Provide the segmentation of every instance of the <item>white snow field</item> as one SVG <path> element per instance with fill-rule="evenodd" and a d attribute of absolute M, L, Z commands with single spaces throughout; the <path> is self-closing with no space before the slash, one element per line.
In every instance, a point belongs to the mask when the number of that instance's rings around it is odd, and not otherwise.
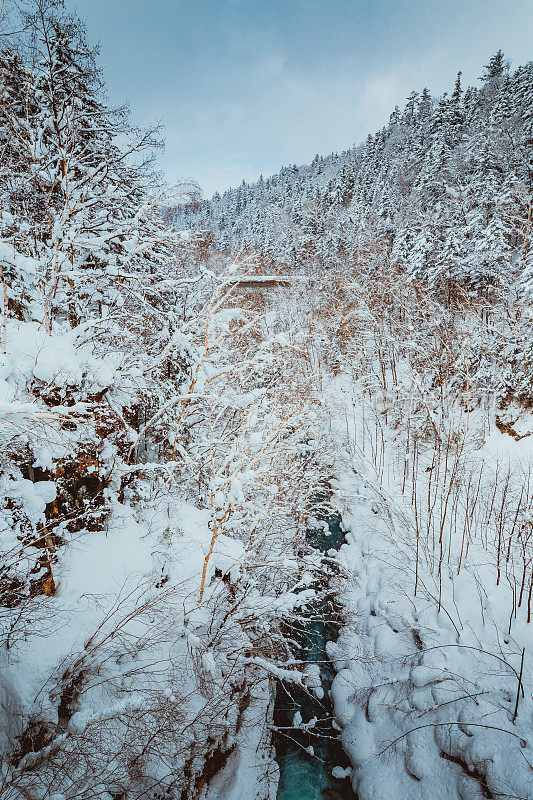
<path fill-rule="evenodd" d="M 530 489 L 532 438 L 517 441 L 499 429 L 479 411 L 464 415 L 463 424 L 468 427 L 467 453 L 463 449 L 451 492 L 448 485 L 454 469 L 453 455 L 441 453 L 442 464 L 448 457 L 447 476 L 442 465 L 438 481 L 429 482 L 437 469 L 435 451 L 422 445 L 417 456 L 418 535 L 413 495 L 412 462 L 407 461 L 408 474 L 404 484 L 405 436 L 385 424 L 383 408 L 369 401 L 349 378 L 338 378 L 327 391 L 335 407 L 334 424 L 345 445 L 336 473 L 335 497 L 347 531 L 347 544 L 341 549 L 340 560 L 349 577 L 342 595 L 347 623 L 338 642 L 329 646 L 338 674 L 333 687 L 335 710 L 343 729 L 342 742 L 353 764 L 353 786 L 360 800 L 375 798 L 462 798 L 500 797 L 531 798 L 533 791 L 533 754 L 532 637 L 527 586 L 520 597 L 522 547 L 529 547 L 531 516 L 529 501 L 517 511 L 516 498 Z M 501 580 L 497 579 L 497 533 L 502 526 Z M 528 412 L 522 415 L 523 430 L 533 430 L 533 420 Z M 383 432 L 383 448 L 376 461 L 376 450 L 381 447 L 379 430 Z M 515 505 L 505 505 L 505 495 L 514 497 Z M 477 506 L 467 500 L 469 491 L 477 498 Z M 444 555 L 439 569 L 440 538 Z M 365 454 L 361 449 L 365 429 Z"/>

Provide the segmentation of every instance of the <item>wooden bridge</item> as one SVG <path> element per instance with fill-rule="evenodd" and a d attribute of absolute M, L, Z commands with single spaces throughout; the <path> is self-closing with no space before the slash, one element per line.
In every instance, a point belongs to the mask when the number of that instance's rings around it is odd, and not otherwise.
<path fill-rule="evenodd" d="M 226 282 L 230 285 L 238 286 L 244 289 L 270 289 L 278 287 L 288 287 L 298 285 L 314 283 L 314 279 L 308 276 L 298 275 L 263 275 L 255 274 L 253 275 L 235 275 L 234 277 L 226 278 Z"/>

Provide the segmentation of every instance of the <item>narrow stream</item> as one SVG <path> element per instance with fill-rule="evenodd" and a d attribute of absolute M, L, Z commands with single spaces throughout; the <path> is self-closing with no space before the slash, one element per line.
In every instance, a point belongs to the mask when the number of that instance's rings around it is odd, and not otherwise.
<path fill-rule="evenodd" d="M 332 769 L 336 766 L 343 768 L 349 767 L 349 761 L 340 744 L 338 731 L 333 724 L 333 710 L 329 693 L 335 673 L 326 653 L 326 642 L 337 639 L 339 626 L 338 614 L 333 595 L 328 593 L 325 600 L 310 605 L 306 612 L 304 624 L 297 628 L 291 629 L 290 634 L 297 643 L 297 656 L 305 663 L 318 665 L 324 697 L 320 700 L 298 688 L 286 689 L 282 683 L 278 684 L 274 709 L 274 723 L 277 728 L 286 729 L 275 733 L 276 759 L 280 769 L 280 778 L 276 800 L 356 800 L 349 777 L 340 779 L 332 777 Z M 338 550 L 345 540 L 340 517 L 332 516 L 327 519 L 329 531 L 318 530 L 309 532 L 308 541 L 312 546 L 325 554 L 331 549 Z M 315 718 L 319 721 L 307 730 L 290 730 L 296 713 L 301 715 L 304 724 Z"/>

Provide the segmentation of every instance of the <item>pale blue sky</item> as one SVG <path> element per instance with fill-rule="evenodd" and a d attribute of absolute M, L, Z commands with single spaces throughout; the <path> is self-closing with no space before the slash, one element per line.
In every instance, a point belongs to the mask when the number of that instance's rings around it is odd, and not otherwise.
<path fill-rule="evenodd" d="M 315 154 L 345 149 L 385 123 L 395 104 L 401 105 L 411 90 L 427 86 L 436 94 L 452 87 L 457 69 L 464 72 L 464 84 L 474 82 L 491 54 L 501 47 L 516 66 L 533 58 L 533 0 L 305 0 L 69 0 L 87 26 L 90 41 L 101 43 L 101 63 L 104 68 L 109 95 L 112 103 L 128 102 L 138 122 L 163 119 L 167 149 L 158 159 L 170 183 L 178 177 L 198 179 L 206 194 L 277 171 L 283 164 L 309 162 Z"/>

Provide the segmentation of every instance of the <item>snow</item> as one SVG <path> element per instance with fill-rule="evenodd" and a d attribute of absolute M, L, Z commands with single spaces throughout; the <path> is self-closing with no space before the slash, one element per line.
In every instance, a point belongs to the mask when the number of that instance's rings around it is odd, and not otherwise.
<path fill-rule="evenodd" d="M 104 107 L 80 25 L 74 51 L 70 20 L 57 5 L 30 20 L 31 48 L 21 38 L 9 81 L 3 81 L 3 159 L 0 228 L 3 292 L 0 367 L 0 600 L 0 730 L 5 788 L 11 799 L 198 796 L 200 800 L 255 800 L 275 794 L 280 774 L 270 742 L 273 687 L 282 682 L 324 699 L 320 664 L 299 664 L 288 631 L 332 589 L 343 610 L 341 637 L 326 647 L 336 674 L 331 689 L 334 725 L 353 767 L 327 764 L 328 776 L 351 781 L 359 800 L 468 800 L 482 796 L 532 798 L 533 648 L 530 605 L 532 511 L 531 312 L 523 298 L 531 285 L 526 161 L 531 65 L 518 69 L 501 92 L 497 81 L 466 97 L 457 81 L 453 98 L 410 97 L 407 108 L 365 144 L 226 193 L 223 197 L 170 209 L 143 169 L 146 142 Z M 312 519 L 311 500 L 330 487 L 329 511 L 341 514 L 347 543 L 324 554 L 309 552 L 306 530 L 329 532 L 326 520 Z M 316 748 L 307 744 L 307 767 L 291 759 L 281 792 L 321 791 L 324 773 Z M 292 726 L 315 735 L 322 720 L 295 712 Z M 245 287 L 283 289 L 248 297 Z M 491 153 L 491 170 L 480 164 L 480 151 Z M 160 210 L 181 229 L 166 228 Z M 222 255 L 239 247 L 242 259 Z"/>
<path fill-rule="evenodd" d="M 216 775 L 205 793 L 205 800 L 254 800 L 263 792 L 268 791 L 274 793 L 279 779 L 279 769 L 269 749 L 262 740 L 262 726 L 257 724 L 258 718 L 271 725 L 271 695 L 268 680 L 256 685 L 252 693 L 251 701 L 244 715 L 243 729 L 246 740 L 246 746 L 237 747 L 230 757 L 224 769 Z"/>
<path fill-rule="evenodd" d="M 339 779 L 343 779 L 350 776 L 352 771 L 351 768 L 343 768 L 339 766 L 334 766 L 332 770 L 332 777 Z"/>
<path fill-rule="evenodd" d="M 526 687 L 533 677 L 532 636 L 524 610 L 519 612 L 508 635 L 511 594 L 505 582 L 498 585 L 489 557 L 473 541 L 463 570 L 445 568 L 442 580 L 441 611 L 437 604 L 438 586 L 428 567 L 420 562 L 418 595 L 414 597 L 413 527 L 409 523 L 410 506 L 401 491 L 401 480 L 393 481 L 394 465 L 403 461 L 399 434 L 390 428 L 386 448 L 386 460 L 379 473 L 362 450 L 348 443 L 349 452 L 337 463 L 335 496 L 349 534 L 338 558 L 350 577 L 342 596 L 349 622 L 337 643 L 327 645 L 337 671 L 332 690 L 335 712 L 343 730 L 341 739 L 353 765 L 352 784 L 360 800 L 375 798 L 466 798 L 482 796 L 485 785 L 491 793 L 532 798 L 530 771 L 533 749 L 530 728 L 533 710 L 531 693 L 521 697 L 516 722 L 512 721 L 523 645 L 526 649 L 523 680 Z M 511 473 L 518 481 L 533 459 L 533 444 L 525 438 L 517 442 L 499 431 L 493 423 L 490 431 L 469 457 L 478 465 L 511 464 Z M 373 409 L 345 375 L 333 381 L 328 391 L 336 433 L 346 446 L 346 402 L 354 428 L 362 425 L 362 405 L 369 420 Z M 389 476 L 388 483 L 379 479 L 382 473 Z M 532 425 L 524 416 L 523 426 Z"/>

